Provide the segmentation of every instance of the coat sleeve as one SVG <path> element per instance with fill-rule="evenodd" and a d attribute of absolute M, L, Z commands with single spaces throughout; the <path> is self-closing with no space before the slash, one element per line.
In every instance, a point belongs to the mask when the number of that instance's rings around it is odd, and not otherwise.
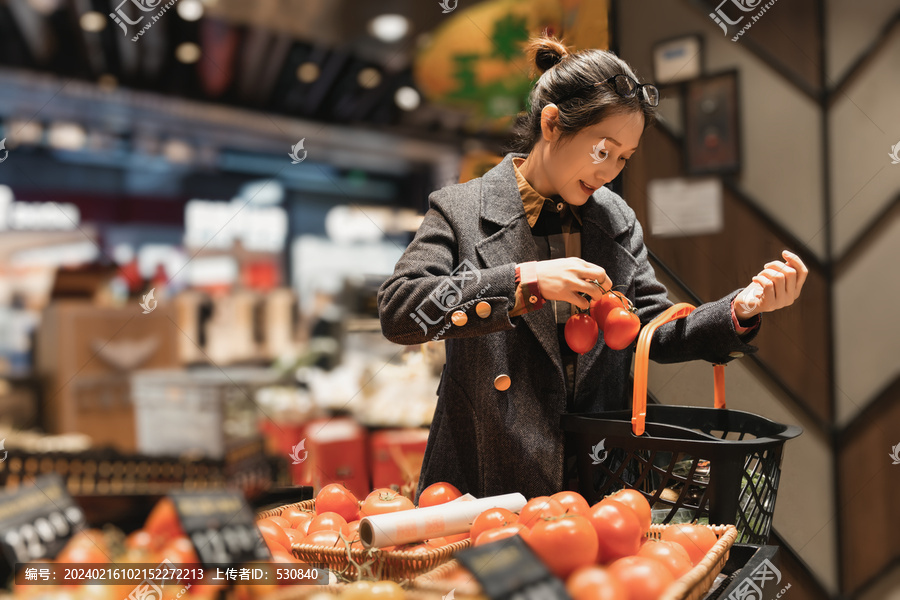
<path fill-rule="evenodd" d="M 727 363 L 735 358 L 731 353 L 751 354 L 757 351 L 756 347 L 749 344 L 756 335 L 758 328 L 741 336 L 736 332 L 731 314 L 731 302 L 741 290 L 736 290 L 721 299 L 701 305 L 685 318 L 666 324 L 658 329 L 651 344 L 650 358 L 656 362 L 667 363 L 695 360 L 704 360 L 714 363 Z M 636 307 L 643 326 L 673 304 L 667 297 L 667 290 L 657 279 L 648 258 L 648 252 L 643 240 L 642 228 L 630 208 L 625 205 L 632 225 L 623 242 L 638 264 L 635 282 Z"/>
<path fill-rule="evenodd" d="M 472 337 L 514 328 L 508 313 L 515 304 L 515 264 L 511 263 L 489 268 L 479 268 L 476 256 L 459 256 L 459 241 L 455 227 L 458 222 L 451 213 L 452 208 L 446 194 L 440 189 L 429 196 L 430 207 L 416 235 L 396 265 L 393 274 L 380 287 L 377 300 L 383 335 L 391 341 L 402 344 L 419 344 L 435 339 Z M 492 310 L 486 317 L 479 316 L 475 306 L 486 301 Z M 459 311 L 465 312 L 465 324 L 453 324 L 452 315 Z"/>

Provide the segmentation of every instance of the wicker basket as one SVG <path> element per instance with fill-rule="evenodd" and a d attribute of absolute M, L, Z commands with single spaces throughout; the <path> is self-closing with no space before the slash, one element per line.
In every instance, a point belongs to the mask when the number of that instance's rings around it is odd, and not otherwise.
<path fill-rule="evenodd" d="M 737 529 L 732 525 L 709 526 L 718 538 L 717 542 L 700 563 L 670 586 L 658 600 L 701 600 L 707 593 L 727 562 L 730 550 L 738 535 Z M 458 579 L 459 575 L 463 568 L 456 560 L 452 560 L 427 573 L 416 578 L 413 582 L 414 589 L 440 594 L 446 594 L 453 590 L 455 597 L 465 599 L 482 597 L 480 586 L 473 575 L 463 582 Z M 665 529 L 673 525 L 651 525 L 648 537 L 652 539 L 659 539 Z"/>
<path fill-rule="evenodd" d="M 387 552 L 377 549 L 366 550 L 359 548 L 326 548 L 319 546 L 300 544 L 292 546 L 293 555 L 305 563 L 329 569 L 345 579 L 354 580 L 359 578 L 372 579 L 387 579 L 399 582 L 412 579 L 449 561 L 454 553 L 469 546 L 470 541 L 467 539 L 423 553 L 392 551 Z M 310 511 L 315 510 L 315 500 L 308 500 L 261 512 L 259 518 L 278 516 L 286 509 L 293 508 Z"/>

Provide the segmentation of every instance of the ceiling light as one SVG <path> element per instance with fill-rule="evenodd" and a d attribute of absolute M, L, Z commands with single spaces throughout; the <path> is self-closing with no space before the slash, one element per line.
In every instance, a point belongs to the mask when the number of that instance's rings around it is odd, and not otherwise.
<path fill-rule="evenodd" d="M 48 138 L 49 145 L 55 149 L 64 150 L 79 150 L 84 146 L 87 137 L 84 128 L 75 123 L 67 122 L 52 123 L 49 129 Z"/>
<path fill-rule="evenodd" d="M 381 82 L 382 77 L 380 72 L 374 68 L 368 67 L 361 70 L 358 74 L 357 81 L 360 86 L 364 88 L 371 89 L 377 87 Z"/>
<path fill-rule="evenodd" d="M 409 20 L 404 16 L 397 14 L 384 14 L 372 19 L 369 24 L 369 30 L 374 36 L 380 40 L 388 43 L 395 42 L 403 38 L 407 33 L 409 29 Z"/>
<path fill-rule="evenodd" d="M 83 14 L 80 18 L 80 25 L 83 30 L 89 32 L 97 32 L 101 31 L 106 27 L 107 17 L 100 13 L 95 11 L 90 11 Z"/>
<path fill-rule="evenodd" d="M 320 69 L 317 64 L 310 62 L 305 62 L 299 66 L 296 73 L 298 80 L 304 83 L 311 83 L 317 80 L 320 75 Z"/>
<path fill-rule="evenodd" d="M 396 91 L 394 98 L 397 106 L 406 111 L 412 111 L 419 107 L 421 100 L 419 93 L 414 88 L 407 86 L 403 86 Z"/>
<path fill-rule="evenodd" d="M 200 0 L 180 0 L 177 6 L 177 13 L 184 21 L 197 21 L 204 15 L 204 7 Z"/>
<path fill-rule="evenodd" d="M 176 49 L 176 57 L 181 63 L 188 64 L 196 63 L 199 59 L 201 55 L 201 50 L 197 44 L 190 42 L 186 42 L 179 45 Z"/>

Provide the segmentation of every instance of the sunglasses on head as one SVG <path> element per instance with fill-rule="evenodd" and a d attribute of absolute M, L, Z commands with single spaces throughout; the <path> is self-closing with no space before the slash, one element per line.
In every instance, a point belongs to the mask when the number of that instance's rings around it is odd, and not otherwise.
<path fill-rule="evenodd" d="M 658 106 L 660 94 L 658 88 L 651 84 L 640 84 L 631 77 L 625 74 L 617 74 L 603 81 L 580 87 L 575 92 L 556 102 L 556 104 L 560 104 L 573 98 L 579 92 L 586 87 L 597 87 L 611 83 L 618 95 L 624 98 L 632 98 L 640 92 L 639 100 L 652 107 Z"/>

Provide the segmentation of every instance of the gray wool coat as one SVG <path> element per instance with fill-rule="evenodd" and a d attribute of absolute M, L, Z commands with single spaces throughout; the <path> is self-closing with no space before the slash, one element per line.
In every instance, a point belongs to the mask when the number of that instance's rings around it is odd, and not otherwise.
<path fill-rule="evenodd" d="M 565 382 L 555 320 L 549 306 L 512 319 L 508 314 L 515 302 L 515 268 L 518 263 L 537 260 L 537 251 L 524 211 L 511 158 L 526 154 L 511 153 L 482 177 L 436 190 L 429 197 L 430 207 L 417 234 L 377 294 L 382 331 L 389 340 L 402 344 L 418 344 L 434 339 L 446 340 L 446 361 L 438 390 L 438 401 L 424 459 L 419 489 L 443 480 L 477 497 L 514 492 L 523 493 L 527 498 L 555 493 L 564 488 L 564 435 L 559 426 L 560 415 L 566 411 Z M 633 301 L 644 324 L 670 306 L 665 287 L 655 278 L 635 213 L 616 193 L 600 187 L 582 208 L 582 258 L 605 269 L 615 286 L 624 285 L 626 295 Z M 686 318 L 659 328 L 651 345 L 651 359 L 662 363 L 701 359 L 718 363 L 730 362 L 732 352 L 751 353 L 757 349 L 747 344 L 756 332 L 738 337 L 732 321 L 730 304 L 737 291 L 718 301 L 702 305 Z M 578 358 L 574 395 L 576 413 L 630 408 L 627 394 L 634 345 L 623 351 L 614 351 L 603 345 L 602 334 L 595 348 Z M 503 392 L 494 385 L 496 377 L 507 374 L 511 385 Z"/>

